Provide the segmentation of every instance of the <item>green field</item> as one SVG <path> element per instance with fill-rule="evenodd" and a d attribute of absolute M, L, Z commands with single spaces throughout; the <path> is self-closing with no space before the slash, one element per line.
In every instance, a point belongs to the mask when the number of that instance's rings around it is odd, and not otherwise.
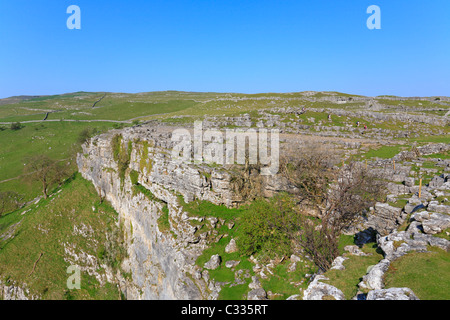
<path fill-rule="evenodd" d="M 74 156 L 77 151 L 81 150 L 79 146 L 78 139 L 80 134 L 84 129 L 89 128 L 94 129 L 98 132 L 103 132 L 113 128 L 114 123 L 100 122 L 91 123 L 81 122 L 69 122 L 60 121 L 56 122 L 30 123 L 24 125 L 22 129 L 14 131 L 9 129 L 0 131 L 0 139 L 2 147 L 0 150 L 0 191 L 13 190 L 24 196 L 25 200 L 30 200 L 36 197 L 40 192 L 40 187 L 35 183 L 26 183 L 23 170 L 28 158 L 34 155 L 40 154 L 44 154 L 55 160 L 71 162 L 71 167 L 75 170 Z"/>
<path fill-rule="evenodd" d="M 73 178 L 68 180 L 61 189 L 60 193 L 54 194 L 49 199 L 43 200 L 26 208 L 10 213 L 0 218 L 0 234 L 15 226 L 15 236 L 11 239 L 0 241 L 0 273 L 3 283 L 14 285 L 14 281 L 21 283 L 26 283 L 31 295 L 37 295 L 44 299 L 120 299 L 116 285 L 106 282 L 102 286 L 97 278 L 87 272 L 81 272 L 82 290 L 68 290 L 66 284 L 68 277 L 67 268 L 71 265 L 66 259 L 65 249 L 71 248 L 75 254 L 85 253 L 96 257 L 100 264 L 92 266 L 97 273 L 104 277 L 105 271 L 101 265 L 109 263 L 100 259 L 100 254 L 107 239 L 107 235 L 113 233 L 118 216 L 112 207 L 106 203 L 100 204 L 93 185 L 77 174 Z M 88 237 L 75 232 L 75 226 L 82 230 L 85 225 Z M 81 266 L 90 267 L 89 264 L 78 261 Z"/>

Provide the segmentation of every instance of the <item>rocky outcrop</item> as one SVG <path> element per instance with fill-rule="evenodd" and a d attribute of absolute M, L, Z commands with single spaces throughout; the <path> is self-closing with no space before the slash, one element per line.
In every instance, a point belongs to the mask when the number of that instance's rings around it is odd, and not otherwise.
<path fill-rule="evenodd" d="M 329 279 L 322 275 L 317 275 L 305 291 L 304 290 L 303 300 L 345 300 L 345 297 L 341 290 L 331 285 L 319 281 L 325 281 Z"/>
<path fill-rule="evenodd" d="M 376 265 L 371 267 L 368 273 L 364 276 L 362 280 L 359 284 L 360 289 L 365 290 L 376 290 L 384 288 L 383 278 L 384 274 L 389 268 L 390 262 L 388 259 L 383 259 Z"/>
<path fill-rule="evenodd" d="M 384 289 L 374 290 L 369 292 L 366 298 L 366 300 L 419 300 L 419 299 L 410 288 L 390 288 L 388 289 Z"/>
<path fill-rule="evenodd" d="M 218 204 L 225 203 L 231 199 L 224 176 L 218 171 L 211 172 L 209 177 L 193 166 L 172 163 L 167 155 L 167 149 L 170 145 L 166 132 L 146 127 L 112 131 L 94 138 L 83 146 L 83 152 L 78 155 L 77 162 L 79 170 L 84 177 L 92 182 L 101 196 L 109 201 L 119 214 L 119 221 L 126 235 L 128 257 L 121 265 L 124 272 L 131 275 L 126 279 L 121 279 L 120 287 L 128 299 L 215 299 L 220 286 L 216 286 L 207 276 L 199 275 L 199 267 L 195 266 L 196 259 L 208 244 L 195 233 L 197 229 L 189 223 L 189 216 L 181 209 L 179 194 L 187 201 L 195 198 L 207 200 Z M 166 219 L 170 225 L 169 230 L 164 230 L 160 225 L 159 219 L 163 216 L 164 212 L 168 213 Z M 119 144 L 114 151 L 112 140 L 120 134 Z M 129 161 L 117 160 L 117 153 L 121 153 Z M 133 179 L 132 183 L 131 175 L 132 171 L 138 174 Z"/>
<path fill-rule="evenodd" d="M 386 203 L 375 203 L 374 210 L 370 212 L 368 216 L 368 220 L 366 226 L 375 229 L 379 233 L 383 235 L 387 235 L 396 229 L 400 223 L 401 219 L 402 209 L 400 208 L 394 207 Z"/>
<path fill-rule="evenodd" d="M 15 282 L 11 283 L 8 281 L 4 283 L 0 280 L 0 300 L 35 300 L 39 299 L 39 297 L 34 295 L 31 295 L 30 292 L 26 286 L 26 285 L 19 286 Z"/>
<path fill-rule="evenodd" d="M 247 295 L 247 299 L 250 300 L 267 300 L 267 294 L 265 290 L 263 288 L 258 278 L 259 277 L 253 276 L 252 281 L 249 285 L 250 290 L 248 294 Z"/>
<path fill-rule="evenodd" d="M 435 213 L 431 213 L 427 211 L 418 212 L 410 217 L 416 221 L 421 222 L 423 231 L 427 234 L 436 234 L 441 232 L 449 228 L 450 228 L 450 215 L 444 214 Z"/>
<path fill-rule="evenodd" d="M 208 245 L 207 239 L 198 233 L 198 228 L 190 221 L 201 218 L 189 216 L 183 209 L 182 202 L 189 202 L 195 199 L 204 200 L 220 205 L 233 206 L 239 202 L 232 191 L 230 173 L 222 166 L 212 166 L 196 163 L 186 163 L 173 161 L 169 154 L 172 149 L 171 128 L 147 126 L 115 130 L 91 139 L 83 148 L 77 159 L 78 168 L 82 175 L 93 183 L 101 197 L 107 199 L 119 214 L 119 221 L 126 235 L 128 257 L 122 264 L 123 271 L 131 276 L 120 280 L 120 287 L 128 299 L 216 299 L 222 285 L 211 280 L 208 272 L 195 265 L 196 260 Z M 367 215 L 363 230 L 372 230 L 366 233 L 360 232 L 361 238 L 366 239 L 372 238 L 374 229 L 378 235 L 378 243 L 385 253 L 385 259 L 370 270 L 359 286 L 366 290 L 383 290 L 382 276 L 392 260 L 412 250 L 423 252 L 428 244 L 448 248 L 447 240 L 430 236 L 434 232 L 440 232 L 448 226 L 448 219 L 442 215 L 448 207 L 428 200 L 434 197 L 433 190 L 445 190 L 449 182 L 447 175 L 432 180 L 429 187 L 424 187 L 421 199 L 411 199 L 405 209 L 378 202 Z M 392 195 L 415 191 L 417 187 L 409 175 L 411 167 L 398 164 L 395 170 L 379 169 L 381 177 L 388 177 L 402 188 Z M 345 299 L 340 289 L 319 281 L 325 279 L 321 276 L 317 276 L 304 293 L 304 299 Z M 415 212 L 426 206 L 430 214 L 417 215 L 407 233 L 395 232 L 399 225 L 404 222 L 408 214 Z M 265 190 L 269 194 L 287 189 L 286 183 L 278 175 L 266 181 Z M 249 294 L 248 299 L 267 299 L 267 293 L 255 283 Z M 223 262 L 216 254 L 204 266 L 213 271 Z M 256 265 L 254 271 L 263 278 L 270 268 Z M 238 249 L 233 238 L 226 247 L 226 253 L 234 252 Z M 333 268 L 342 270 L 344 258 L 340 257 L 333 263 Z M 213 228 L 219 223 L 217 218 L 209 218 L 204 221 Z M 240 261 L 223 261 L 226 268 L 234 268 Z M 243 126 L 250 125 L 245 115 L 241 120 Z M 356 255 L 362 253 L 355 248 L 347 248 Z M 418 227 L 427 230 L 425 234 L 416 232 Z M 161 219 L 165 220 L 165 225 L 161 226 Z M 242 282 L 237 275 L 236 283 Z"/>

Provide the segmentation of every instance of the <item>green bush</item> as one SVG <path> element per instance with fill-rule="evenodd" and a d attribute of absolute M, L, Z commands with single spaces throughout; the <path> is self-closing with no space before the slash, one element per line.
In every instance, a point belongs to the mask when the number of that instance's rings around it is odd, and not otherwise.
<path fill-rule="evenodd" d="M 14 122 L 13 124 L 12 122 L 10 129 L 14 131 L 15 131 L 19 130 L 23 128 L 23 125 L 19 122 Z"/>
<path fill-rule="evenodd" d="M 266 261 L 270 259 L 283 257 L 292 254 L 292 240 L 300 225 L 300 216 L 295 210 L 295 204 L 293 199 L 287 194 L 280 194 L 268 200 L 264 199 L 257 200 L 249 206 L 248 210 L 245 210 L 239 222 L 239 235 L 237 239 L 238 246 L 244 255 L 248 255 L 257 254 L 261 261 Z"/>

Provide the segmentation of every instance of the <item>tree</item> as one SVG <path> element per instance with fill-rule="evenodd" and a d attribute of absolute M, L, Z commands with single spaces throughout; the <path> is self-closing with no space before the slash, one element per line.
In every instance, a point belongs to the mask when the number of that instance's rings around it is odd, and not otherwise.
<path fill-rule="evenodd" d="M 12 122 L 10 129 L 14 131 L 16 131 L 22 129 L 23 125 L 19 122 L 14 122 L 13 124 Z"/>
<path fill-rule="evenodd" d="M 42 186 L 42 191 L 45 198 L 48 198 L 48 188 L 56 183 L 60 184 L 68 174 L 68 169 L 65 165 L 58 161 L 52 159 L 45 155 L 37 155 L 27 159 L 27 163 L 24 170 L 24 173 L 27 178 L 32 181 L 39 181 Z"/>
<path fill-rule="evenodd" d="M 297 241 L 304 251 L 310 255 L 315 263 L 323 272 L 330 268 L 333 261 L 339 254 L 338 245 L 339 238 L 342 232 L 349 227 L 362 216 L 366 209 L 385 197 L 385 183 L 372 174 L 360 163 L 352 162 L 339 168 L 336 166 L 337 158 L 329 152 L 313 149 L 305 150 L 301 159 L 283 159 L 282 173 L 293 187 L 300 208 L 305 212 L 311 210 L 317 218 L 313 219 L 304 217 L 300 234 Z"/>
<path fill-rule="evenodd" d="M 295 208 L 295 203 L 291 195 L 284 193 L 280 193 L 269 199 L 260 198 L 252 202 L 239 220 L 239 235 L 237 238 L 238 246 L 243 254 L 249 256 L 253 254 L 258 254 L 259 261 L 267 261 L 274 258 L 280 258 L 288 256 L 292 253 L 292 240 L 294 236 L 298 231 L 299 227 L 298 219 L 299 215 Z"/>
<path fill-rule="evenodd" d="M 82 144 L 86 142 L 92 137 L 99 132 L 96 128 L 91 128 L 89 127 L 84 129 L 79 133 L 78 138 L 77 140 L 79 144 Z"/>

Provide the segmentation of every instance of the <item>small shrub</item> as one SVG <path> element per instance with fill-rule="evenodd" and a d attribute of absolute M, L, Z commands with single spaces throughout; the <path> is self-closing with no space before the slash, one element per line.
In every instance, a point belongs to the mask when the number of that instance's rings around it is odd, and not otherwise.
<path fill-rule="evenodd" d="M 22 129 L 24 126 L 19 122 L 14 122 L 13 124 L 12 122 L 10 129 L 14 131 L 16 131 Z"/>

